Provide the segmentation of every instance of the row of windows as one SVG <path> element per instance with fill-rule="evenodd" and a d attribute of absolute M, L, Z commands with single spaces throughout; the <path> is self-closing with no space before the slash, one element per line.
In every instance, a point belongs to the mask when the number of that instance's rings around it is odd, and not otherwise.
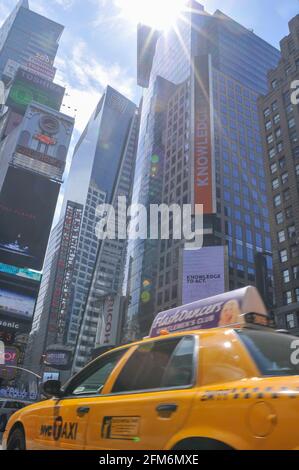
<path fill-rule="evenodd" d="M 296 281 L 299 280 L 299 265 L 295 265 L 297 266 L 293 266 L 291 271 L 290 273 L 290 269 L 287 269 L 283 270 L 282 275 L 284 283 L 286 284 L 290 282 L 292 280 Z"/>
<path fill-rule="evenodd" d="M 284 263 L 290 260 L 294 259 L 298 259 L 299 255 L 299 245 L 292 245 L 290 248 L 290 250 L 286 249 L 280 250 L 279 253 L 281 263 Z"/>
<path fill-rule="evenodd" d="M 299 288 L 295 288 L 297 289 L 285 291 L 283 294 L 283 301 L 284 305 L 288 305 L 290 304 L 299 302 Z"/>

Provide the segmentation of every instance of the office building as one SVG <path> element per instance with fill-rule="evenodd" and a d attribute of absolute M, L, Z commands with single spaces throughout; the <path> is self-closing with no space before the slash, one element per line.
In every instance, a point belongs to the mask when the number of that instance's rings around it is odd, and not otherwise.
<path fill-rule="evenodd" d="M 176 27 L 165 33 L 157 34 L 145 27 L 140 27 L 138 37 L 138 84 L 144 88 L 143 105 L 134 184 L 133 201 L 147 206 L 158 203 L 204 204 L 204 242 L 205 246 L 226 245 L 228 250 L 228 279 L 227 288 L 232 289 L 256 282 L 255 253 L 271 252 L 271 241 L 264 161 L 257 105 L 258 96 L 267 90 L 267 71 L 276 66 L 280 57 L 279 51 L 220 11 L 216 11 L 213 15 L 207 14 L 199 3 L 191 0 L 182 20 L 178 19 Z M 126 331 L 133 325 L 139 336 L 146 335 L 155 314 L 159 311 L 182 304 L 182 251 L 185 241 L 167 240 L 138 240 L 133 245 L 129 254 L 131 260 L 130 291 L 130 305 L 128 310 Z M 267 256 L 269 282 L 271 281 L 272 263 L 271 257 Z M 206 187 L 202 188 L 199 176 L 204 174 Z M 203 128 L 206 132 L 205 141 L 200 141 Z"/>
<path fill-rule="evenodd" d="M 100 216 L 97 208 L 103 204 L 117 204 L 118 195 L 126 196 L 130 201 L 137 142 L 139 117 L 136 105 L 108 85 L 76 146 L 64 197 L 61 219 L 52 232 L 45 264 L 45 275 L 43 279 L 35 313 L 34 326 L 31 337 L 31 358 L 26 360 L 39 368 L 39 359 L 49 346 L 56 345 L 70 347 L 74 354 L 74 371 L 80 369 L 90 358 L 99 336 L 99 324 L 101 317 L 98 308 L 98 302 L 102 302 L 103 296 L 121 294 L 126 250 L 126 240 L 98 240 L 96 231 Z"/>
<path fill-rule="evenodd" d="M 270 208 L 270 216 L 273 250 L 276 314 L 277 325 L 282 328 L 291 330 L 293 334 L 299 334 L 299 182 L 299 105 L 292 104 L 291 95 L 295 90 L 290 87 L 294 81 L 299 79 L 299 14 L 289 22 L 289 35 L 281 40 L 281 59 L 277 67 L 270 71 L 268 75 L 268 91 L 259 101 L 261 127 L 263 138 L 267 183 Z"/>

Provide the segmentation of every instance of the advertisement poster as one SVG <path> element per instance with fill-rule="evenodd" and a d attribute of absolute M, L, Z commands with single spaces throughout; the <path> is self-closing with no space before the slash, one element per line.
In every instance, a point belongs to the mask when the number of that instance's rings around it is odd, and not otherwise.
<path fill-rule="evenodd" d="M 161 330 L 166 330 L 170 332 L 189 330 L 205 329 L 244 324 L 245 320 L 244 315 L 248 313 L 253 314 L 262 315 L 261 321 L 264 326 L 266 323 L 267 311 L 263 302 L 256 288 L 251 286 L 236 290 L 228 292 L 162 312 L 157 315 L 151 327 L 150 336 L 154 337 L 159 335 Z"/>
<path fill-rule="evenodd" d="M 222 246 L 214 246 L 212 247 L 206 247 L 196 250 L 184 250 L 183 255 L 183 282 L 182 299 L 184 305 L 192 302 L 210 297 L 225 292 L 226 262 L 226 247 Z"/>
<path fill-rule="evenodd" d="M 7 174 L 0 197 L 0 253 L 2 262 L 10 265 L 29 268 L 40 271 L 42 268 L 47 245 L 60 187 L 59 185 L 43 177 L 10 167 Z"/>

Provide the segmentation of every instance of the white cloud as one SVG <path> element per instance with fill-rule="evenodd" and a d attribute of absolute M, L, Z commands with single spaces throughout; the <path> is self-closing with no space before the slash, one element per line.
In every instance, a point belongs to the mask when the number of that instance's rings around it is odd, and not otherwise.
<path fill-rule="evenodd" d="M 102 63 L 94 56 L 88 47 L 87 43 L 81 40 L 73 47 L 68 57 L 61 55 L 57 59 L 55 64 L 58 70 L 55 82 L 67 87 L 67 94 L 62 111 L 72 115 L 76 114 L 76 130 L 82 132 L 86 125 L 89 118 L 97 104 L 106 86 L 110 85 L 129 98 L 134 97 L 135 77 L 128 74 L 128 71 L 119 66 L 117 63 L 108 64 Z"/>

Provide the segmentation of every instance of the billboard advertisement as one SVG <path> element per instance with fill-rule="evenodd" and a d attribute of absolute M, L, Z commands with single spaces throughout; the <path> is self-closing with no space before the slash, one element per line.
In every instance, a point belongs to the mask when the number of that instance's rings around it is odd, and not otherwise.
<path fill-rule="evenodd" d="M 59 111 L 64 97 L 65 90 L 66 89 L 50 81 L 23 68 L 19 68 L 16 73 L 15 78 L 6 102 L 6 105 L 18 113 L 24 114 L 28 105 L 34 101 L 53 109 Z"/>
<path fill-rule="evenodd" d="M 52 66 L 52 62 L 48 55 L 44 54 L 37 53 L 31 56 L 28 61 L 26 66 L 22 65 L 18 62 L 14 60 L 10 59 L 7 60 L 3 73 L 4 78 L 14 79 L 19 68 L 21 67 L 25 70 L 39 76 L 51 81 L 54 80 L 56 72 L 56 68 Z"/>
<path fill-rule="evenodd" d="M 32 320 L 33 315 L 35 306 L 36 298 L 32 292 L 28 291 L 16 292 L 13 285 L 11 286 L 8 285 L 6 286 L 1 285 L 1 280 L 0 283 L 0 312 L 7 316 L 14 317 L 22 318 L 28 320 Z"/>
<path fill-rule="evenodd" d="M 100 319 L 100 323 L 98 327 L 96 346 L 97 347 L 105 345 L 116 345 L 118 341 L 119 325 L 120 316 L 122 303 L 122 297 L 119 295 L 110 295 L 103 297 L 98 301 L 96 306 L 101 310 Z"/>
<path fill-rule="evenodd" d="M 195 105 L 194 114 L 194 204 L 203 205 L 203 215 L 214 214 L 216 211 L 216 199 L 215 176 L 214 160 L 213 141 L 213 128 L 212 107 L 211 98 L 212 100 L 211 85 L 211 61 L 210 56 L 206 55 L 195 57 L 194 88 L 194 101 Z"/>
<path fill-rule="evenodd" d="M 0 332 L 23 333 L 27 333 L 30 329 L 33 318 L 36 302 L 40 286 L 40 280 L 18 275 L 18 268 L 10 267 L 12 270 L 2 270 L 2 265 L 0 265 Z"/>
<path fill-rule="evenodd" d="M 56 180 L 61 181 L 64 172 L 68 150 L 74 126 L 74 120 L 70 117 L 33 102 L 27 109 L 20 128 L 20 132 L 18 141 L 12 161 L 16 165 Z"/>
<path fill-rule="evenodd" d="M 226 247 L 222 246 L 215 246 L 211 247 L 206 247 L 196 250 L 184 250 L 183 255 L 183 268 L 182 291 L 182 298 L 183 304 L 186 304 L 225 292 L 225 285 L 227 265 L 226 260 Z"/>
<path fill-rule="evenodd" d="M 151 327 L 150 336 L 154 337 L 159 335 L 161 331 L 166 330 L 170 332 L 211 328 L 242 325 L 245 323 L 253 323 L 268 326 L 268 316 L 266 308 L 256 288 L 252 286 L 248 286 L 243 288 L 204 299 L 166 311 L 159 313 L 156 317 Z"/>
<path fill-rule="evenodd" d="M 53 368 L 59 370 L 67 370 L 71 367 L 72 361 L 72 357 L 73 355 L 71 350 L 67 348 L 63 348 L 63 346 L 54 346 L 48 348 L 44 356 L 44 360 L 43 362 L 45 366 Z"/>
<path fill-rule="evenodd" d="M 24 267 L 40 271 L 42 268 L 46 249 L 56 206 L 60 185 L 54 182 L 35 174 L 11 167 L 9 167 L 3 186 L 0 198 L 0 259 L 2 263 L 20 267 Z"/>
<path fill-rule="evenodd" d="M 67 204 L 58 257 L 52 298 L 50 312 L 48 330 L 58 342 L 63 341 L 66 330 L 67 317 L 70 303 L 71 289 L 76 258 L 77 248 L 79 240 L 81 223 L 83 215 L 83 205 L 68 200 Z"/>
<path fill-rule="evenodd" d="M 14 379 L 17 373 L 17 369 L 13 369 L 13 367 L 16 367 L 18 363 L 19 353 L 18 349 L 17 349 L 13 347 L 5 347 L 4 357 L 4 361 L 0 361 L 0 364 L 4 362 L 4 365 L 0 365 L 0 377 L 1 379 L 10 380 Z M 13 366 L 12 367 L 11 369 L 9 366 Z"/>

